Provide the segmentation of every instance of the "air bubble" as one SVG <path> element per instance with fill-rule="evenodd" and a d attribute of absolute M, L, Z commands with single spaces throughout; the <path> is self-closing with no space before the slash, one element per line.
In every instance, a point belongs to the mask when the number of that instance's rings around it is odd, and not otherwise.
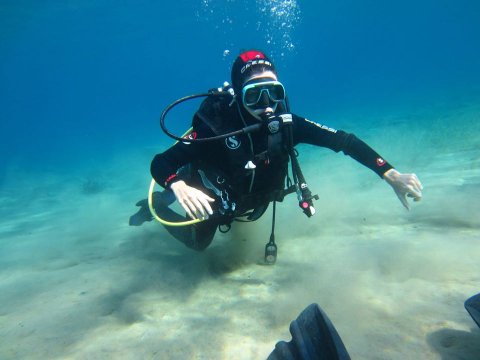
<path fill-rule="evenodd" d="M 296 0 L 226 0 L 201 0 L 201 10 L 197 14 L 197 18 L 201 21 L 213 23 L 216 30 L 222 29 L 225 35 L 231 34 L 234 30 L 234 11 L 240 4 L 245 11 L 256 11 L 258 20 L 249 24 L 248 21 L 242 24 L 245 27 L 254 26 L 259 33 L 259 36 L 263 36 L 263 41 L 271 47 L 271 55 L 279 54 L 281 57 L 286 53 L 293 51 L 295 47 L 292 34 L 296 26 L 300 21 L 300 9 Z M 239 23 L 235 21 L 237 28 Z M 214 20 L 214 17 L 221 18 Z"/>

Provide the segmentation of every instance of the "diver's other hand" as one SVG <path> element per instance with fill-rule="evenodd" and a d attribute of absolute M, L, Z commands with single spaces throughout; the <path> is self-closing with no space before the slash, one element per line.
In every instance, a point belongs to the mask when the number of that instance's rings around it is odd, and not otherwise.
<path fill-rule="evenodd" d="M 410 206 L 407 200 L 407 196 L 412 198 L 416 201 L 420 201 L 422 197 L 422 193 L 423 187 L 418 177 L 414 174 L 402 174 L 395 169 L 391 169 L 383 174 L 384 179 L 391 185 L 395 192 L 398 197 L 406 209 L 409 210 Z"/>
<path fill-rule="evenodd" d="M 184 181 L 180 180 L 175 182 L 171 185 L 171 189 L 174 193 L 177 200 L 184 209 L 188 215 L 193 219 L 203 219 L 208 218 L 208 215 L 212 215 L 213 211 L 209 203 L 216 201 L 215 200 L 199 190 L 186 184 Z"/>

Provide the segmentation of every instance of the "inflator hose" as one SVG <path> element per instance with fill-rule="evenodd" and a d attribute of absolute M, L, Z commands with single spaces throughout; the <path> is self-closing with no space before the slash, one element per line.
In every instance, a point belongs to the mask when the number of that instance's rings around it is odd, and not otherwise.
<path fill-rule="evenodd" d="M 149 190 L 148 199 L 148 203 L 149 209 L 153 217 L 158 221 L 164 225 L 169 226 L 185 226 L 197 223 L 205 220 L 198 219 L 190 220 L 189 220 L 182 222 L 170 222 L 163 219 L 159 217 L 155 210 L 153 206 L 153 193 L 154 187 L 156 183 L 154 179 L 152 179 Z"/>

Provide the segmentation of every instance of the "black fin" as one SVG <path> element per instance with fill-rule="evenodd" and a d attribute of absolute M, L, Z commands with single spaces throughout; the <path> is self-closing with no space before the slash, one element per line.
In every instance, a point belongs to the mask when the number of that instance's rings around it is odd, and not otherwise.
<path fill-rule="evenodd" d="M 480 293 L 471 297 L 467 300 L 465 301 L 464 305 L 466 309 L 473 319 L 478 326 L 480 327 Z"/>

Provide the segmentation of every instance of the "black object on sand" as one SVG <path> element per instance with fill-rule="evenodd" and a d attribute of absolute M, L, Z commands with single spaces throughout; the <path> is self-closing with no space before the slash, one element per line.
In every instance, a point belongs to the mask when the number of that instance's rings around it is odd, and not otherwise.
<path fill-rule="evenodd" d="M 274 350 L 266 360 L 350 360 L 350 357 L 339 335 L 330 320 L 320 307 L 314 303 L 305 308 L 299 316 L 290 325 L 290 331 L 293 339 L 289 342 L 281 341 L 276 344 Z"/>
<path fill-rule="evenodd" d="M 465 301 L 464 305 L 466 309 L 478 326 L 480 327 L 480 293 L 478 294 L 473 296 Z"/>

